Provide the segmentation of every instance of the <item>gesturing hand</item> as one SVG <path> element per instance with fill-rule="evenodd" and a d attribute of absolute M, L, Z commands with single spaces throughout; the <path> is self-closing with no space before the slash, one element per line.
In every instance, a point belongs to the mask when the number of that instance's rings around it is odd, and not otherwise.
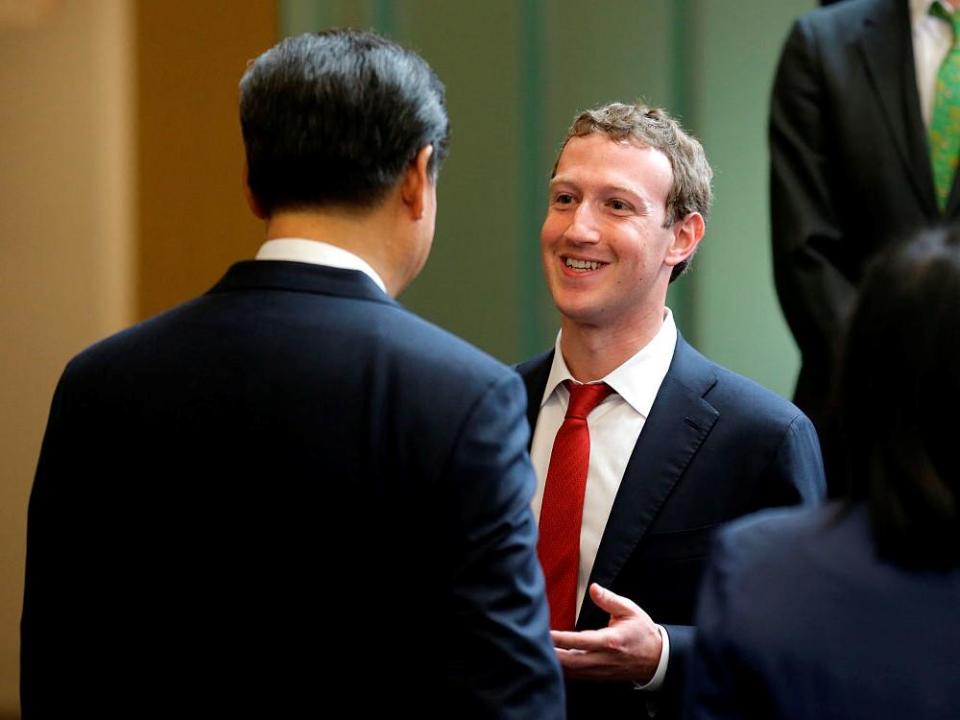
<path fill-rule="evenodd" d="M 611 614 L 607 628 L 577 632 L 551 631 L 559 661 L 567 678 L 647 683 L 654 676 L 662 651 L 662 640 L 657 626 L 646 612 L 629 599 L 618 595 L 594 583 L 589 588 L 591 597 L 598 607 Z"/>

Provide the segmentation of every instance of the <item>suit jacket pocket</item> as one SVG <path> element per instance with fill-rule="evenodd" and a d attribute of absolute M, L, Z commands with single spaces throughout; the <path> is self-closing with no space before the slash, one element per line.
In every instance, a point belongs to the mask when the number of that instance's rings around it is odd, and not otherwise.
<path fill-rule="evenodd" d="M 649 613 L 658 623 L 692 624 L 698 591 L 713 536 L 720 525 L 716 524 L 666 533 L 650 532 L 643 538 L 614 583 L 613 590 L 632 599 Z"/>
<path fill-rule="evenodd" d="M 651 532 L 642 540 L 641 549 L 644 556 L 680 560 L 686 558 L 703 557 L 709 552 L 714 534 L 721 527 L 720 523 L 673 532 Z"/>

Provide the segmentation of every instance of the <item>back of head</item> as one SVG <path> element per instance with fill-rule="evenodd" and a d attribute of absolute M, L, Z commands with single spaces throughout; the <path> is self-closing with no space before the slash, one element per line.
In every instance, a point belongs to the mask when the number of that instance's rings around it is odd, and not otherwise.
<path fill-rule="evenodd" d="M 629 140 L 662 152 L 670 162 L 673 174 L 673 183 L 667 199 L 666 228 L 695 211 L 707 220 L 712 202 L 711 182 L 713 173 L 700 142 L 685 131 L 677 121 L 665 110 L 640 104 L 627 104 L 615 102 L 582 112 L 575 118 L 564 139 L 563 146 L 572 138 L 601 133 L 616 141 Z M 674 267 L 671 277 L 671 282 L 687 270 L 688 260 Z M 556 173 L 559 154 L 552 172 Z"/>
<path fill-rule="evenodd" d="M 960 565 L 960 468 L 955 447 L 955 423 L 949 422 L 960 402 L 960 227 L 929 230 L 893 247 L 875 261 L 866 274 L 847 335 L 841 390 L 844 430 L 847 438 L 853 498 L 868 501 L 879 555 L 903 565 L 920 568 L 946 568 Z"/>
<path fill-rule="evenodd" d="M 261 210 L 268 216 L 279 210 L 317 208 L 331 205 L 364 209 L 375 206 L 397 182 L 403 170 L 422 147 L 433 145 L 430 170 L 435 174 L 446 153 L 449 128 L 442 82 L 420 56 L 373 33 L 348 30 L 334 30 L 287 38 L 252 62 L 240 82 L 240 118 L 247 158 L 249 187 Z"/>

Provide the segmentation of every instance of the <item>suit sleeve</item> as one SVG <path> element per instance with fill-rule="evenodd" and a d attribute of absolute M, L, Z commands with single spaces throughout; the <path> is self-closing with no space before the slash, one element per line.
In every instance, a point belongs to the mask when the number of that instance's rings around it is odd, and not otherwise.
<path fill-rule="evenodd" d="M 96 646 L 93 628 L 98 624 L 76 598 L 84 595 L 76 589 L 88 586 L 93 552 L 78 524 L 84 516 L 80 496 L 69 472 L 80 472 L 69 429 L 69 403 L 65 376 L 61 380 L 54 395 L 28 508 L 25 586 L 21 622 L 21 706 L 24 719 L 58 714 L 58 704 L 68 697 L 79 706 L 84 689 L 78 676 L 88 660 L 89 649 Z"/>
<path fill-rule="evenodd" d="M 736 627 L 729 605 L 729 550 L 722 532 L 706 571 L 698 602 L 696 638 L 689 663 L 684 716 L 686 720 L 731 720 L 746 716 L 746 709 L 740 705 L 743 694 L 741 674 L 738 670 L 735 649 Z"/>
<path fill-rule="evenodd" d="M 757 509 L 798 504 L 819 504 L 826 498 L 826 481 L 818 436 L 812 422 L 799 412 L 789 425 L 768 469 L 763 488 L 763 494 L 757 505 Z"/>
<path fill-rule="evenodd" d="M 457 633 L 447 648 L 451 680 L 460 695 L 458 706 L 475 708 L 478 716 L 513 718 L 561 718 L 564 712 L 562 679 L 550 637 L 543 580 L 536 554 L 536 527 L 530 505 L 536 479 L 526 451 L 528 432 L 525 412 L 525 393 L 519 377 L 512 373 L 486 391 L 466 420 L 445 475 L 453 493 L 451 534 L 461 550 L 455 554 L 450 602 Z"/>
<path fill-rule="evenodd" d="M 823 119 L 828 117 L 817 41 L 807 22 L 803 18 L 794 25 L 782 52 L 773 88 L 769 120 L 771 230 L 775 283 L 782 310 L 803 356 L 804 364 L 826 383 L 839 355 L 839 342 L 845 320 L 856 297 L 856 289 L 843 271 L 846 249 L 831 185 L 830 156 L 831 130 Z"/>
<path fill-rule="evenodd" d="M 826 496 L 826 482 L 816 430 L 810 420 L 799 412 L 786 428 L 760 483 L 760 494 L 755 500 L 755 510 L 798 504 L 820 504 Z M 670 637 L 670 659 L 662 691 L 665 701 L 678 704 L 684 693 L 684 687 L 689 681 L 693 654 L 702 629 L 698 619 L 697 628 L 680 625 L 664 625 Z M 708 590 L 706 581 L 701 590 L 701 599 L 706 592 L 718 593 L 719 589 Z M 711 569 L 707 574 L 708 579 L 716 571 Z"/>

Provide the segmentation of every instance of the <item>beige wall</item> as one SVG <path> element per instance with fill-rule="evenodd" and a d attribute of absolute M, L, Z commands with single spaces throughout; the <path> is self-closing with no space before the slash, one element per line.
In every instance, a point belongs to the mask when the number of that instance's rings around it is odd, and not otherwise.
<path fill-rule="evenodd" d="M 132 2 L 128 0 L 0 0 L 0 459 L 0 719 L 18 716 L 18 663 L 26 507 L 53 388 L 66 360 L 91 342 L 200 291 L 212 283 L 232 259 L 253 255 L 262 231 L 243 206 L 240 182 L 242 160 L 236 112 L 236 85 L 248 59 L 276 42 L 276 7 L 273 0 Z"/>
<path fill-rule="evenodd" d="M 132 316 L 131 275 L 130 12 L 124 0 L 66 0 L 53 4 L 32 23 L 0 23 L 0 297 L 0 578 L 0 717 L 16 715 L 18 706 L 18 626 L 21 602 L 26 505 L 52 390 L 65 361 L 86 344 L 127 324 Z"/>
<path fill-rule="evenodd" d="M 274 0 L 164 0 L 136 3 L 135 30 L 137 67 L 136 108 L 140 250 L 138 254 L 138 317 L 147 317 L 210 288 L 232 261 L 253 256 L 263 238 L 263 228 L 248 211 L 242 193 L 243 152 L 237 113 L 237 85 L 248 61 L 277 42 L 277 12 Z"/>

